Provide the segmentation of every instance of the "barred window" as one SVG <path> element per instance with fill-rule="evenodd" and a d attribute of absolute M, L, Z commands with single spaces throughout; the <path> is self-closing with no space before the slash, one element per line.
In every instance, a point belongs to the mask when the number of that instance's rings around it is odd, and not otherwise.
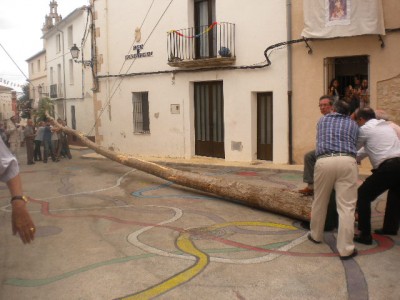
<path fill-rule="evenodd" d="M 133 127 L 134 133 L 143 134 L 150 134 L 149 109 L 148 92 L 132 92 L 133 115 Z"/>

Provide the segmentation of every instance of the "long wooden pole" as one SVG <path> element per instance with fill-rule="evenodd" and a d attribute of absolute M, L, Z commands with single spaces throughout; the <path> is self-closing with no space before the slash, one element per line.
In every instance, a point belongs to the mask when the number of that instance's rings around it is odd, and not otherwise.
<path fill-rule="evenodd" d="M 213 194 L 226 200 L 242 203 L 242 204 L 275 213 L 290 217 L 295 219 L 308 221 L 310 219 L 311 205 L 311 199 L 308 197 L 303 197 L 296 192 L 280 188 L 258 186 L 226 179 L 206 175 L 202 175 L 167 167 L 151 162 L 139 159 L 127 154 L 110 151 L 94 143 L 88 139 L 81 133 L 67 127 L 62 126 L 53 120 L 57 126 L 61 127 L 66 133 L 74 135 L 85 145 L 99 154 L 103 156 L 119 163 L 153 175 L 180 185 Z"/>

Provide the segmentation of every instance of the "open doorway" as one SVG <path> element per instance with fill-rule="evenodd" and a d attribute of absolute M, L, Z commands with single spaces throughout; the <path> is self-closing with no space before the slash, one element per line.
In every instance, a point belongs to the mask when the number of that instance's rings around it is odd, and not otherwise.
<path fill-rule="evenodd" d="M 350 86 L 355 89 L 359 85 L 361 86 L 362 80 L 369 80 L 369 56 L 350 56 L 348 57 L 341 57 L 325 58 L 324 62 L 325 80 L 325 87 L 324 89 L 327 93 L 329 90 L 329 84 L 335 79 L 339 82 L 338 91 L 341 99 L 346 95 L 346 88 Z M 357 77 L 361 82 L 356 82 Z"/>
<path fill-rule="evenodd" d="M 345 101 L 349 104 L 350 114 L 359 108 L 370 107 L 369 76 L 369 56 L 351 56 L 349 57 L 342 57 L 326 58 L 324 61 L 325 83 L 325 90 L 327 94 L 331 96 L 336 100 L 341 99 Z"/>

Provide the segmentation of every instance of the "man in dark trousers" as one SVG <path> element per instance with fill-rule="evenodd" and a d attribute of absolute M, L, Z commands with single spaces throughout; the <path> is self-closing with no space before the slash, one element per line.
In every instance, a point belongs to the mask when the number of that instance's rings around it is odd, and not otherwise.
<path fill-rule="evenodd" d="M 30 118 L 29 120 L 28 118 L 27 125 L 24 129 L 23 133 L 24 135 L 25 143 L 27 154 L 27 164 L 30 165 L 34 164 L 33 157 L 34 159 L 34 144 L 35 134 L 34 129 L 33 122 Z"/>
<path fill-rule="evenodd" d="M 377 120 L 373 109 L 369 108 L 364 108 L 357 111 L 355 117 L 360 128 L 357 146 L 358 148 L 363 147 L 370 160 L 373 167 L 372 173 L 358 189 L 358 199 L 357 203 L 358 209 L 358 228 L 360 231 L 359 235 L 355 236 L 354 240 L 359 243 L 370 245 L 372 244 L 371 227 L 371 202 L 375 200 L 379 195 L 388 190 L 387 202 L 383 227 L 384 228 L 375 230 L 375 233 L 391 235 L 396 235 L 399 229 L 400 213 L 400 142 L 393 127 L 386 120 Z"/>

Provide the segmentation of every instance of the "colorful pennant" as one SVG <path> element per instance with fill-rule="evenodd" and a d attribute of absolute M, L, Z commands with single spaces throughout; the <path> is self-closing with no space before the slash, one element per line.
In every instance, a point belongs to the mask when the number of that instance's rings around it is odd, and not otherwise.
<path fill-rule="evenodd" d="M 197 34 L 193 36 L 188 36 L 183 34 L 176 30 L 172 30 L 168 32 L 168 34 L 175 33 L 180 36 L 182 37 L 189 38 L 197 38 L 207 33 L 211 30 L 214 29 L 212 28 L 218 24 L 219 23 L 215 22 L 211 24 L 206 30 L 201 33 Z"/>

